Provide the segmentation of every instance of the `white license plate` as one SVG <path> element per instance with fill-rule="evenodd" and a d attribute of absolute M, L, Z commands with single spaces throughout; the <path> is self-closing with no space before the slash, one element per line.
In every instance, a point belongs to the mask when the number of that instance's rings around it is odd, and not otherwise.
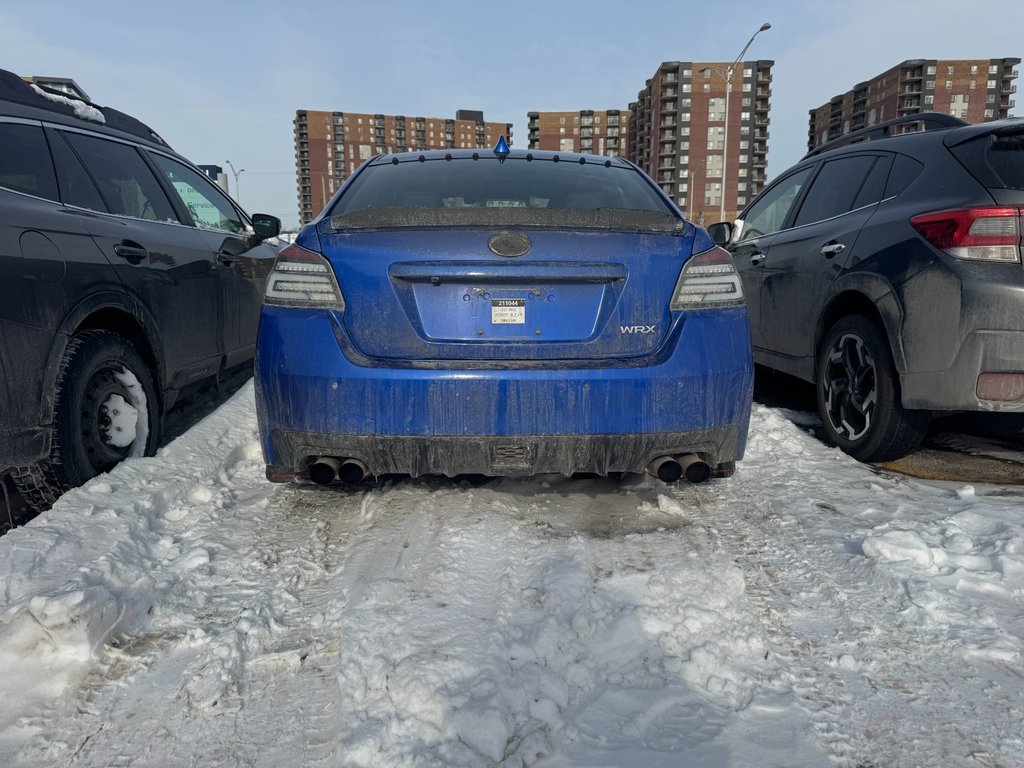
<path fill-rule="evenodd" d="M 525 299 L 492 299 L 491 306 L 491 320 L 492 324 L 525 324 Z"/>

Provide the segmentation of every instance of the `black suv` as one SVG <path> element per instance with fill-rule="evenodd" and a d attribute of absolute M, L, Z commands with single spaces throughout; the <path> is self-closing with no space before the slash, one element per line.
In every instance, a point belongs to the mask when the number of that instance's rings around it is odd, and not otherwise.
<path fill-rule="evenodd" d="M 0 70 L 0 478 L 8 470 L 29 506 L 43 509 L 65 490 L 107 470 L 126 457 L 152 454 L 158 445 L 162 416 L 186 386 L 252 360 L 264 279 L 277 252 L 266 240 L 279 233 L 280 221 L 268 215 L 246 216 L 219 188 L 142 123 L 125 114 L 26 83 L 12 73 Z"/>
<path fill-rule="evenodd" d="M 755 362 L 815 383 L 818 407 L 828 439 L 861 461 L 896 459 L 918 447 L 933 413 L 963 411 L 1024 412 L 1024 245 L 1024 120 L 1014 119 L 971 125 L 945 115 L 930 113 L 893 120 L 851 133 L 812 152 L 763 191 L 734 222 L 710 226 L 711 237 L 731 251 L 743 279 L 751 320 Z"/>

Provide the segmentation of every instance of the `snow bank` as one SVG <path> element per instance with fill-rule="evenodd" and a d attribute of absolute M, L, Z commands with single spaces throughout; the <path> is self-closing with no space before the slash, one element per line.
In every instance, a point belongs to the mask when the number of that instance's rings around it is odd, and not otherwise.
<path fill-rule="evenodd" d="M 0 766 L 211 765 L 482 766 L 807 766 L 1023 764 L 1021 654 L 1024 625 L 1024 526 L 1012 488 L 952 487 L 876 472 L 819 443 L 772 409 L 755 408 L 747 458 L 732 479 L 699 486 L 666 486 L 646 477 L 618 481 L 540 478 L 473 484 L 422 479 L 347 492 L 274 486 L 263 480 L 250 387 L 154 459 L 133 459 L 63 498 L 54 509 L 0 540 Z"/>

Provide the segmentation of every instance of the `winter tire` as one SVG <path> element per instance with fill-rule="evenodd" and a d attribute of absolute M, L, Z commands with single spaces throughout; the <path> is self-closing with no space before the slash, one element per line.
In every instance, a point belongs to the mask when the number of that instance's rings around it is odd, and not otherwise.
<path fill-rule="evenodd" d="M 151 372 L 133 346 L 121 337 L 111 332 L 94 330 L 74 335 L 65 350 L 58 375 L 54 412 L 54 429 L 50 455 L 36 465 L 17 470 L 11 475 L 27 505 L 39 512 L 49 508 L 62 493 L 108 471 L 126 458 L 154 454 L 159 443 L 160 423 L 159 406 Z"/>
<path fill-rule="evenodd" d="M 816 364 L 816 392 L 818 409 L 827 439 L 848 454 L 861 461 L 879 462 L 897 459 L 916 449 L 926 433 L 930 416 L 929 412 L 904 409 L 900 402 L 898 379 L 886 339 L 875 323 L 862 315 L 848 315 L 839 320 L 827 334 L 821 346 Z"/>

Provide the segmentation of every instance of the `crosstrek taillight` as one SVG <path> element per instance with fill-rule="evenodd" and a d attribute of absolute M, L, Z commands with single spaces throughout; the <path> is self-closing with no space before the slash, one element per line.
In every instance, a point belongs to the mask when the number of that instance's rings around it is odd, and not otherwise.
<path fill-rule="evenodd" d="M 712 308 L 743 305 L 744 301 L 741 280 L 735 268 L 731 254 L 719 246 L 692 256 L 683 267 L 676 285 L 670 307 L 673 310 Z"/>
<path fill-rule="evenodd" d="M 290 245 L 279 253 L 267 281 L 264 294 L 264 303 L 273 305 L 303 307 L 318 307 L 344 310 L 344 300 L 330 264 L 322 255 L 296 245 Z"/>
<path fill-rule="evenodd" d="M 959 259 L 1002 262 L 1020 262 L 1022 249 L 1022 209 L 1010 207 L 974 208 L 950 210 L 922 214 L 912 218 L 911 223 L 932 245 Z"/>

